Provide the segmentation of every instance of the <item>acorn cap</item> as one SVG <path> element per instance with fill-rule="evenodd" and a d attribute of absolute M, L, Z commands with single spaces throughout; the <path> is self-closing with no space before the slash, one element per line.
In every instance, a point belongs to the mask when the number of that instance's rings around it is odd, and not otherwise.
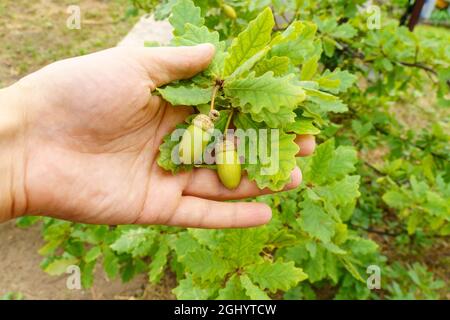
<path fill-rule="evenodd" d="M 233 142 L 229 140 L 224 140 L 224 141 L 218 144 L 217 143 L 216 150 L 216 154 L 218 154 L 225 151 L 233 151 L 235 150 L 235 146 Z"/>
<path fill-rule="evenodd" d="M 209 117 L 213 122 L 218 120 L 220 116 L 220 112 L 217 110 L 214 109 L 210 111 L 208 115 Z"/>
<path fill-rule="evenodd" d="M 203 114 L 199 114 L 192 120 L 192 124 L 197 127 L 203 130 L 204 131 L 208 131 L 213 129 L 214 127 L 214 125 L 211 119 L 207 115 Z"/>

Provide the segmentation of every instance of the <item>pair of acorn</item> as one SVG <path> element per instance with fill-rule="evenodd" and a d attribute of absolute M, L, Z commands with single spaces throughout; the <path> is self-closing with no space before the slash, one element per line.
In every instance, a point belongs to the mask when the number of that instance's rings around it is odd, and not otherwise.
<path fill-rule="evenodd" d="M 211 138 L 214 127 L 214 122 L 218 117 L 218 111 L 212 110 L 209 115 L 201 114 L 197 115 L 183 134 L 180 144 L 179 151 L 179 155 L 181 163 L 188 164 L 198 163 L 202 158 L 205 150 Z M 225 187 L 229 189 L 234 189 L 239 186 L 241 179 L 241 164 L 233 141 L 226 138 L 215 145 L 215 159 L 217 167 L 217 172 L 220 180 Z"/>

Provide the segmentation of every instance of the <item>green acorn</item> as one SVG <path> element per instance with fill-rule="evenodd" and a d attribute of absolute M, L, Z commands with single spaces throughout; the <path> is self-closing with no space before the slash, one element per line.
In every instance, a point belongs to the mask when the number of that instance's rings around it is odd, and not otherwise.
<path fill-rule="evenodd" d="M 227 4 L 223 4 L 222 7 L 224 12 L 226 16 L 234 20 L 235 18 L 236 20 L 237 16 L 235 9 L 231 6 Z"/>
<path fill-rule="evenodd" d="M 228 140 L 226 140 L 216 146 L 216 159 L 217 169 L 218 175 L 220 180 L 226 188 L 230 189 L 234 189 L 238 187 L 240 183 L 241 179 L 241 166 L 240 161 L 233 142 Z"/>
<path fill-rule="evenodd" d="M 200 162 L 202 158 L 205 149 L 211 137 L 211 132 L 214 127 L 213 123 L 209 116 L 202 114 L 198 114 L 192 121 L 192 123 L 186 130 L 183 134 L 180 144 L 179 153 L 181 163 L 186 164 L 192 164 Z"/>

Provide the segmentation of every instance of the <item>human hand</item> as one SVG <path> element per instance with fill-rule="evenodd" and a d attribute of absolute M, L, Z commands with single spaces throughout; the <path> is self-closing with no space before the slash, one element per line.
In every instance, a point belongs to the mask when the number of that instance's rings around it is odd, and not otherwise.
<path fill-rule="evenodd" d="M 87 223 L 110 224 L 160 224 L 193 227 L 218 228 L 255 226 L 269 222 L 271 215 L 270 207 L 261 203 L 237 202 L 220 202 L 224 200 L 247 198 L 269 193 L 269 190 L 259 190 L 254 183 L 244 178 L 236 190 L 231 191 L 222 186 L 216 174 L 208 169 L 198 169 L 173 175 L 161 169 L 156 162 L 160 144 L 164 136 L 180 124 L 193 109 L 186 107 L 173 107 L 159 97 L 150 94 L 154 89 L 175 80 L 189 78 L 206 68 L 214 55 L 214 48 L 209 44 L 194 47 L 160 48 L 115 48 L 84 56 L 56 62 L 26 77 L 5 91 L 24 112 L 18 156 L 14 161 L 15 177 L 21 177 L 20 181 L 15 181 L 13 214 L 17 216 L 25 214 L 41 214 L 62 219 Z M 309 155 L 316 145 L 312 136 L 299 136 L 297 140 L 301 148 L 300 155 Z M 292 173 L 292 181 L 285 189 L 297 188 L 301 180 L 300 171 L 297 167 Z"/>

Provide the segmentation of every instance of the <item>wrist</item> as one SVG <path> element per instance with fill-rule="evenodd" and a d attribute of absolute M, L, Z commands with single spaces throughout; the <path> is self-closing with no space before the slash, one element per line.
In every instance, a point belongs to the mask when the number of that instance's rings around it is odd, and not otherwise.
<path fill-rule="evenodd" d="M 22 97 L 19 91 L 14 85 L 4 89 L 0 89 L 0 189 L 0 223 L 25 214 L 26 208 L 26 200 L 24 182 L 24 174 L 25 154 L 24 150 L 25 124 L 25 105 L 22 101 Z"/>

